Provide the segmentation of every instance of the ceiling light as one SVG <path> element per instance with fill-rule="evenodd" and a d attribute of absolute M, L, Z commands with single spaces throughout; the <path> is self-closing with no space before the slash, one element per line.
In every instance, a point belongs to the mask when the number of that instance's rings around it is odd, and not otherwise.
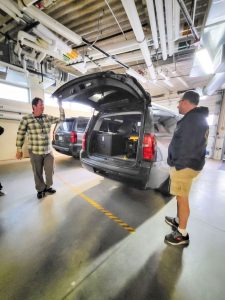
<path fill-rule="evenodd" d="M 137 72 L 133 69 L 130 68 L 126 70 L 126 73 L 131 76 L 135 78 L 139 81 L 143 83 L 147 83 L 147 79 L 143 76 Z"/>
<path fill-rule="evenodd" d="M 207 49 L 203 48 L 198 50 L 197 50 L 195 54 L 195 57 L 199 64 L 206 74 L 213 74 L 213 64 Z"/>

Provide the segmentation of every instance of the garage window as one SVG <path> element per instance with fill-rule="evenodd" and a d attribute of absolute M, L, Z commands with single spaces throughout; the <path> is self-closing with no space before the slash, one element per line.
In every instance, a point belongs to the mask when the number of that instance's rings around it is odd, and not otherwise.
<path fill-rule="evenodd" d="M 2 99 L 13 100 L 24 102 L 29 102 L 29 89 L 25 87 L 22 87 L 13 85 L 0 82 L 1 97 Z"/>

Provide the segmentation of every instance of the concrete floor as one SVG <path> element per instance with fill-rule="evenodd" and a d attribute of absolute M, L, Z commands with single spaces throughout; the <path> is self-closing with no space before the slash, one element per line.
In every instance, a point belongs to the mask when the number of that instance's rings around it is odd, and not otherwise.
<path fill-rule="evenodd" d="M 108 179 L 104 179 L 81 168 L 79 161 L 63 155 L 57 157 L 54 183 L 57 193 L 40 201 L 36 197 L 30 164 L 27 159 L 20 162 L 0 162 L 0 178 L 7 195 L 0 198 L 0 299 L 5 300 L 11 299 L 22 300 L 31 299 L 52 300 L 65 299 L 88 300 L 145 300 L 149 299 L 200 300 L 225 299 L 225 269 L 224 265 L 225 233 L 225 166 L 220 162 L 208 161 L 205 168 L 194 184 L 191 193 L 191 215 L 188 228 L 191 241 L 187 248 L 177 248 L 164 244 L 164 236 L 171 231 L 164 221 L 164 215 L 174 215 L 176 208 L 175 198 L 167 198 L 154 191 L 140 191 Z"/>

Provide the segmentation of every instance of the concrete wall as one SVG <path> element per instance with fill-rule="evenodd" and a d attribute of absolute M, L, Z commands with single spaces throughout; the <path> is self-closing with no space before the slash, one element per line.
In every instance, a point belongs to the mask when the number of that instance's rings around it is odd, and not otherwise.
<path fill-rule="evenodd" d="M 5 131 L 0 137 L 0 160 L 11 160 L 15 159 L 16 149 L 16 144 L 15 146 L 16 140 L 17 131 L 19 124 L 20 120 L 25 113 L 29 113 L 32 112 L 31 103 L 26 103 L 15 101 L 0 99 L 0 126 L 4 127 Z M 79 116 L 89 116 L 92 114 L 89 112 L 69 110 L 65 110 L 66 117 Z M 44 113 L 55 116 L 59 116 L 58 108 L 47 106 L 46 105 Z M 27 143 L 25 143 L 24 148 L 24 157 L 28 157 L 27 147 Z M 14 120 L 6 119 L 7 115 L 10 116 L 14 116 L 19 120 Z M 10 111 L 8 112 L 4 112 L 4 107 Z M 37 90 L 34 95 L 37 95 Z M 13 109 L 16 112 L 11 112 Z M 39 97 L 43 95 L 38 94 Z M 54 126 L 53 124 L 52 129 L 53 131 Z M 18 113 L 21 112 L 21 114 Z"/>

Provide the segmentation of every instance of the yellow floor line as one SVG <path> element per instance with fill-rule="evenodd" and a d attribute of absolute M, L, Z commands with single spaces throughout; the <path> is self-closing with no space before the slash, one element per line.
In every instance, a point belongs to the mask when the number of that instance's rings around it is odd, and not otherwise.
<path fill-rule="evenodd" d="M 130 226 L 114 215 L 109 211 L 96 202 L 92 199 L 79 190 L 79 189 L 67 181 L 62 178 L 61 176 L 57 175 L 56 175 L 61 181 L 73 191 L 74 191 L 84 200 L 100 211 L 109 218 L 115 222 L 119 225 L 124 229 L 131 233 L 135 233 L 135 229 Z"/>

